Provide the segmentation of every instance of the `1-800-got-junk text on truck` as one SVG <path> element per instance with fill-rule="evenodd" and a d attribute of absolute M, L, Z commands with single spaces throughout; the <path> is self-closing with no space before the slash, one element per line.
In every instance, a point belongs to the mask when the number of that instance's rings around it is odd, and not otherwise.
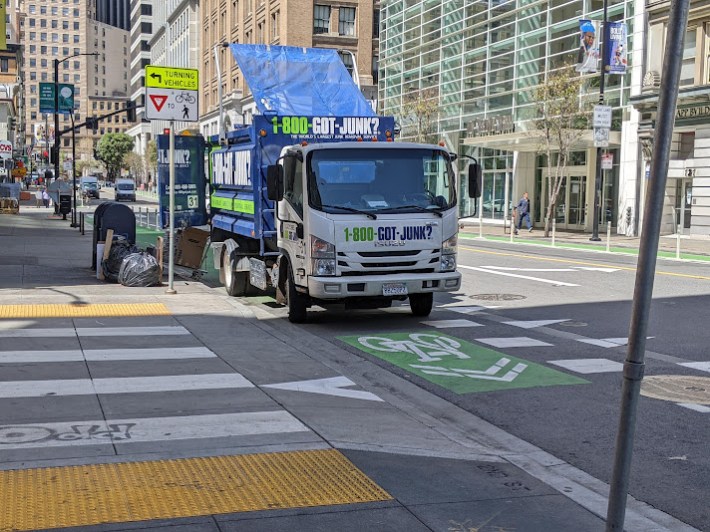
<path fill-rule="evenodd" d="M 426 317 L 431 311 L 434 292 L 459 290 L 462 276 L 456 270 L 457 235 L 458 231 L 455 156 L 441 146 L 393 142 L 394 119 L 376 116 L 327 116 L 270 114 L 266 108 L 266 114 L 254 116 L 253 124 L 229 133 L 227 145 L 213 151 L 210 207 L 215 265 L 219 267 L 221 279 L 230 295 L 245 295 L 251 285 L 263 290 L 270 285 L 276 288 L 278 300 L 287 302 L 291 322 L 305 321 L 308 306 L 340 303 L 353 308 L 375 308 L 391 306 L 392 301 L 409 299 L 413 315 Z M 479 191 L 480 170 L 475 163 L 468 167 L 473 192 Z"/>

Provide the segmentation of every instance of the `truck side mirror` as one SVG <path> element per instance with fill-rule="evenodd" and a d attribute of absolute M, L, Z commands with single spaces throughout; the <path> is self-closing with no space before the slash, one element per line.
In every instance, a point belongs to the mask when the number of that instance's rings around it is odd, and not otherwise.
<path fill-rule="evenodd" d="M 471 198 L 478 198 L 481 196 L 482 180 L 482 170 L 480 164 L 474 160 L 468 165 L 468 196 Z"/>
<path fill-rule="evenodd" d="M 280 201 L 283 197 L 284 192 L 283 189 L 283 167 L 277 164 L 275 165 L 269 165 L 267 168 L 267 193 L 268 199 L 275 201 Z"/>

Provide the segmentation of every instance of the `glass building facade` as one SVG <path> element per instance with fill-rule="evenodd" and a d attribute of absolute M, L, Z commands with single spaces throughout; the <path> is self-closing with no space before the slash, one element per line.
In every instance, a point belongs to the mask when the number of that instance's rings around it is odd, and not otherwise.
<path fill-rule="evenodd" d="M 543 158 L 535 154 L 540 148 L 530 137 L 530 120 L 536 117 L 535 90 L 544 83 L 549 72 L 575 62 L 580 43 L 580 19 L 603 20 L 602 0 L 389 0 L 381 3 L 380 72 L 379 97 L 384 114 L 391 114 L 405 123 L 407 119 L 402 111 L 411 95 L 424 94 L 437 104 L 437 116 L 429 140 L 445 140 L 451 150 L 481 159 L 484 169 L 483 218 L 501 220 L 523 191 L 529 191 L 538 223 L 545 206 L 546 171 Z M 577 151 L 558 207 L 560 220 L 572 229 L 583 229 L 590 225 L 596 151 L 591 138 Z M 606 75 L 605 103 L 614 107 L 613 130 L 619 131 L 610 147 L 616 165 L 604 175 L 605 202 L 613 214 L 603 213 L 601 218 L 618 217 L 618 189 L 622 111 L 630 96 L 630 74 Z M 608 20 L 628 23 L 627 50 L 633 49 L 633 2 L 608 0 Z M 595 103 L 599 97 L 599 74 L 585 75 L 582 98 Z M 460 179 L 461 217 L 473 214 L 474 206 L 467 197 L 464 179 Z M 403 127 L 405 141 L 407 128 Z"/>

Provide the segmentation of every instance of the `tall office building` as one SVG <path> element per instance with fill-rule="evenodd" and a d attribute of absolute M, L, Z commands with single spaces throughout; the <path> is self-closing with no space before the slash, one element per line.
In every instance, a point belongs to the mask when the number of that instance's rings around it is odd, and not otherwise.
<path fill-rule="evenodd" d="M 482 210 L 483 219 L 502 224 L 505 217 L 510 217 L 510 208 L 526 190 L 530 193 L 534 223 L 541 227 L 548 202 L 550 181 L 532 120 L 537 116 L 535 91 L 547 78 L 548 74 L 566 64 L 575 63 L 580 44 L 580 19 L 602 20 L 603 1 L 599 0 L 542 1 L 434 0 L 383 0 L 380 42 L 380 98 L 385 114 L 400 115 L 406 98 L 419 94 L 426 94 L 437 105 L 436 139 L 444 139 L 453 151 L 480 159 L 484 167 Z M 631 92 L 640 88 L 640 57 L 629 52 L 629 72 L 624 75 L 606 75 L 605 101 L 614 109 L 608 153 L 613 157 L 611 169 L 603 171 L 601 222 L 604 226 L 608 217 L 620 232 L 633 232 L 638 222 L 639 197 L 635 184 L 644 178 L 640 170 L 639 145 L 635 135 L 639 115 L 628 106 Z M 575 146 L 555 211 L 557 227 L 570 230 L 591 231 L 593 223 L 596 150 L 590 128 Z M 628 50 L 641 49 L 643 41 L 635 8 L 643 8 L 643 1 L 608 2 L 608 20 L 629 24 Z M 599 100 L 598 74 L 586 74 L 580 100 L 593 103 Z M 465 217 L 473 213 L 474 205 L 466 196 L 466 181 L 460 179 L 460 214 Z"/>
<path fill-rule="evenodd" d="M 151 47 L 150 42 L 153 36 L 153 0 L 131 0 L 130 60 L 130 99 L 139 106 L 137 110 L 137 123 L 130 126 L 127 132 L 134 140 L 136 153 L 142 154 L 146 152 L 147 144 L 152 138 L 150 123 L 145 118 L 145 67 L 151 63 Z M 144 176 L 136 176 L 147 178 L 147 169 Z"/>
<path fill-rule="evenodd" d="M 48 128 L 53 142 L 54 116 L 39 112 L 39 82 L 54 83 L 54 68 L 57 61 L 56 82 L 74 85 L 74 115 L 60 115 L 59 129 L 68 133 L 61 136 L 60 148 L 62 160 L 71 154 L 71 123 L 80 124 L 89 116 L 100 116 L 123 108 L 129 94 L 128 68 L 129 48 L 128 31 L 95 20 L 94 0 L 76 0 L 72 3 L 56 0 L 43 1 L 27 0 L 24 5 L 26 14 L 22 43 L 25 53 L 25 78 L 27 142 L 31 142 L 31 135 Z M 83 128 L 75 132 L 77 158 L 88 162 L 92 160 L 94 146 L 103 134 L 124 131 L 127 126 L 125 112 L 101 121 L 97 133 Z"/>
<path fill-rule="evenodd" d="M 356 67 L 361 87 L 369 100 L 376 100 L 379 20 L 379 1 L 373 0 L 348 1 L 246 0 L 231 2 L 220 0 L 202 0 L 200 6 L 202 23 L 200 29 L 200 69 L 201 89 L 200 95 L 201 133 L 206 136 L 219 134 L 219 108 L 216 54 L 218 58 L 222 83 L 222 105 L 226 129 L 232 129 L 235 124 L 248 123 L 255 108 L 250 92 L 231 53 L 220 45 L 224 43 L 268 44 L 338 49 L 345 66 L 352 72 Z"/>
<path fill-rule="evenodd" d="M 130 11 L 130 0 L 96 0 L 96 6 L 95 12 L 97 21 L 125 30 L 130 30 L 130 24 L 131 20 L 129 15 Z"/>

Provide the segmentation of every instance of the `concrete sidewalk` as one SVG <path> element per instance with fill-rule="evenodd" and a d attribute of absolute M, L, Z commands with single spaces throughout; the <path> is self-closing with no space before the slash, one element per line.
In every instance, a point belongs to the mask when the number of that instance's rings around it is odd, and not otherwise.
<path fill-rule="evenodd" d="M 114 499 L 100 504 L 89 498 L 104 489 L 101 478 L 90 489 L 76 484 L 44 487 L 26 480 L 28 493 L 48 511 L 33 510 L 46 519 L 55 503 L 66 511 L 50 527 L 69 527 L 73 530 L 259 531 L 282 530 L 495 531 L 555 532 L 603 530 L 609 486 L 536 447 L 500 429 L 339 346 L 267 312 L 198 282 L 176 281 L 177 295 L 166 295 L 164 287 L 130 288 L 98 281 L 90 267 L 93 238 L 88 227 L 86 235 L 42 209 L 23 207 L 19 215 L 0 215 L 0 331 L 45 330 L 61 327 L 96 333 L 107 327 L 137 328 L 136 337 L 105 338 L 119 349 L 180 349 L 191 341 L 217 355 L 222 372 L 243 378 L 246 396 L 232 392 L 213 402 L 206 391 L 196 400 L 154 393 L 130 400 L 136 423 L 155 417 L 154 409 L 164 409 L 165 419 L 184 419 L 187 411 L 220 415 L 220 408 L 270 409 L 304 426 L 298 432 L 213 440 L 209 432 L 193 439 L 138 443 L 110 441 L 102 448 L 53 442 L 57 447 L 0 447 L 0 487 L 14 471 L 24 470 L 30 479 L 43 470 L 60 479 L 69 469 L 106 463 L 111 477 L 125 462 L 147 467 L 145 475 L 153 475 L 158 463 L 168 468 L 182 460 L 259 456 L 264 460 L 307 452 L 335 452 L 348 471 L 318 462 L 303 470 L 294 463 L 282 477 L 267 469 L 259 474 L 258 484 L 247 468 L 223 471 L 229 484 L 211 490 L 196 476 L 147 489 L 141 476 L 104 492 L 136 491 L 145 500 L 123 513 L 114 513 Z M 73 419 L 98 396 L 87 394 L 85 402 L 79 395 L 36 404 L 31 416 L 17 399 L 0 399 L 0 437 L 18 437 L 22 423 L 40 424 Z M 626 531 L 691 531 L 695 529 L 629 496 Z M 27 502 L 29 496 L 17 489 L 3 501 L 0 529 L 31 530 L 39 528 Z M 342 396 L 288 391 L 272 383 L 321 381 L 325 379 L 345 379 Z M 164 316 L 91 314 L 97 306 L 163 305 L 169 312 Z M 22 379 L 68 379 L 69 367 L 44 363 L 22 365 Z M 140 327 L 184 327 L 191 334 L 177 346 L 165 339 L 140 335 Z M 193 378 L 204 376 L 202 366 L 175 361 L 168 366 L 145 362 L 153 377 L 177 373 L 184 367 Z M 135 376 L 136 365 L 122 366 L 116 361 L 92 367 L 87 359 L 84 363 L 95 371 Z M 23 337 L 24 349 L 35 354 L 59 342 Z M 246 496 L 252 485 L 266 485 L 277 499 L 270 502 L 262 492 Z M 0 355 L 19 349 L 19 340 L 0 339 Z M 4 363 L 3 382 L 19 372 L 12 364 Z M 88 339 L 70 347 L 87 355 Z M 297 487 L 304 484 L 316 494 L 305 499 Z M 198 475 L 202 463 L 190 461 L 188 471 Z M 359 500 L 354 497 L 361 485 L 369 489 Z M 356 472 L 359 485 L 347 484 Z M 163 431 L 169 433 L 181 430 L 177 425 Z M 107 424 L 111 412 L 101 410 Z M 100 516 L 92 510 L 104 503 Z"/>

